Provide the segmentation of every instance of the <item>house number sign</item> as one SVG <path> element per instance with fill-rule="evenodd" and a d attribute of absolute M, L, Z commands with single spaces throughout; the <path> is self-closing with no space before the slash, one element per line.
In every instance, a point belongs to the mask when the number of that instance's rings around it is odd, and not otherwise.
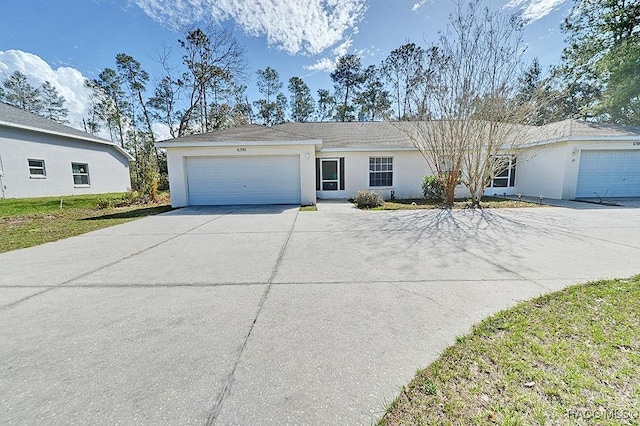
<path fill-rule="evenodd" d="M 635 141 L 634 143 L 633 141 L 633 146 L 640 146 L 640 141 Z"/>
<path fill-rule="evenodd" d="M 246 148 L 242 147 L 241 148 L 237 148 L 237 152 L 246 152 L 247 150 Z"/>

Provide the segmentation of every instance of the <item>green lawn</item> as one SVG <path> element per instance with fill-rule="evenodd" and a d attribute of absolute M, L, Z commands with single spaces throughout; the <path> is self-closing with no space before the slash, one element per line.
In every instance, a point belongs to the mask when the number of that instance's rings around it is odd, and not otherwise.
<path fill-rule="evenodd" d="M 115 204 L 123 200 L 124 193 L 108 194 L 20 199 L 0 199 L 0 253 L 45 243 L 130 221 L 138 218 L 171 210 L 167 196 L 162 197 L 160 204 L 136 204 L 125 207 L 119 207 L 97 208 L 99 204 Z"/>
<path fill-rule="evenodd" d="M 607 425 L 640 424 L 640 274 L 632 279 L 599 281 L 577 286 L 524 303 L 489 318 L 473 328 L 469 335 L 458 338 L 458 342 L 444 351 L 439 359 L 417 374 L 389 407 L 378 425 L 555 425 L 590 424 Z"/>

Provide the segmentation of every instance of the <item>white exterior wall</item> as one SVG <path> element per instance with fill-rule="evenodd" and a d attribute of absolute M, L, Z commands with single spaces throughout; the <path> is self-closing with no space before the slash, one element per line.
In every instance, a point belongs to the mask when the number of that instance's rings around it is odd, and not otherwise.
<path fill-rule="evenodd" d="M 263 156 L 298 156 L 300 160 L 300 183 L 301 205 L 308 205 L 315 204 L 316 200 L 315 185 L 315 145 L 311 144 L 303 145 L 258 145 L 246 143 L 248 144 L 237 144 L 233 146 L 217 147 L 206 146 L 198 147 L 175 147 L 167 146 L 167 156 L 172 207 L 182 207 L 188 205 L 188 185 L 186 163 L 186 157 L 209 156 L 248 156 L 252 157 Z"/>
<path fill-rule="evenodd" d="M 423 198 L 422 185 L 423 177 L 433 173 L 420 153 L 416 150 L 376 151 L 364 151 L 324 150 L 317 153 L 319 158 L 344 158 L 345 164 L 345 189 L 341 191 L 316 191 L 319 199 L 336 199 L 353 198 L 359 190 L 372 190 L 380 193 L 385 199 L 389 199 L 393 190 L 396 199 Z M 393 157 L 393 187 L 369 187 L 369 157 Z"/>
<path fill-rule="evenodd" d="M 567 166 L 569 151 L 567 144 L 563 142 L 543 147 L 533 147 L 525 150 L 517 155 L 516 175 L 516 193 L 526 196 L 560 199 L 563 197 L 563 192 L 565 173 Z"/>
<path fill-rule="evenodd" d="M 0 197 L 13 198 L 91 194 L 114 192 L 124 192 L 130 189 L 129 164 L 126 156 L 113 147 L 92 142 L 16 129 L 0 128 L 0 168 L 3 172 L 0 178 L 1 188 Z M 71 162 L 88 164 L 90 186 L 74 186 Z M 30 177 L 28 159 L 44 160 L 46 173 L 44 178 Z"/>
<path fill-rule="evenodd" d="M 516 175 L 516 191 L 520 194 L 529 196 L 571 200 L 575 198 L 582 150 L 640 150 L 640 142 L 631 140 L 610 140 L 606 141 L 600 140 L 571 140 L 560 142 L 542 147 L 532 147 L 519 154 Z"/>

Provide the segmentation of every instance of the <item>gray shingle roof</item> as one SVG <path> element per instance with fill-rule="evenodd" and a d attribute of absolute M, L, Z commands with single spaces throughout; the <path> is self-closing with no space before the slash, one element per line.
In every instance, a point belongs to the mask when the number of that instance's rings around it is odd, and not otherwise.
<path fill-rule="evenodd" d="M 287 132 L 307 135 L 312 139 L 318 139 L 323 141 L 323 149 L 332 148 L 393 148 L 402 149 L 406 148 L 413 149 L 414 145 L 408 137 L 398 128 L 408 123 L 388 122 L 320 122 L 316 123 L 287 123 L 275 126 L 276 129 Z"/>
<path fill-rule="evenodd" d="M 33 131 L 51 134 L 56 134 L 86 141 L 109 145 L 113 146 L 130 158 L 129 154 L 127 153 L 114 143 L 110 141 L 53 121 L 29 112 L 27 112 L 13 106 L 0 102 L 0 126 L 19 128 L 25 128 Z"/>
<path fill-rule="evenodd" d="M 311 122 L 309 123 L 286 123 L 269 127 L 257 125 L 250 125 L 202 134 L 192 135 L 161 142 L 165 145 L 178 145 L 199 142 L 265 142 L 315 140 L 322 141 L 322 150 L 337 149 L 415 149 L 408 135 L 415 123 L 407 122 Z M 640 136 L 640 127 L 591 123 L 575 120 L 566 120 L 543 126 L 523 126 L 516 132 L 521 143 L 548 143 L 571 138 L 596 138 Z M 406 131 L 401 130 L 406 126 Z"/>
<path fill-rule="evenodd" d="M 628 126 L 616 124 L 597 123 L 593 123 L 580 120 L 565 120 L 560 122 L 550 124 L 544 127 L 551 129 L 557 129 L 565 137 L 575 138 L 604 137 L 611 137 L 640 136 L 640 127 L 636 126 Z"/>
<path fill-rule="evenodd" d="M 190 135 L 162 142 L 162 144 L 177 145 L 204 142 L 266 142 L 289 141 L 304 141 L 315 140 L 322 141 L 323 149 L 330 148 L 413 148 L 411 141 L 393 125 L 399 123 L 379 122 L 315 122 L 311 123 L 287 123 L 269 127 L 258 125 L 252 125 L 215 131 L 203 134 Z"/>
<path fill-rule="evenodd" d="M 230 128 L 225 129 L 202 134 L 188 135 L 181 137 L 164 141 L 173 144 L 184 144 L 196 142 L 265 142 L 288 141 L 306 141 L 313 138 L 301 134 L 284 132 L 275 127 L 269 127 L 253 124 L 240 127 Z"/>

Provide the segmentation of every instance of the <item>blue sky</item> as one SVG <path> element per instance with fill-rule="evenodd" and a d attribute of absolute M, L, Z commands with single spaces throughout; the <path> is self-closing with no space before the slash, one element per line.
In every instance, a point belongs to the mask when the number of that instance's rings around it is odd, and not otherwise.
<path fill-rule="evenodd" d="M 136 58 L 153 77 L 159 76 L 161 71 L 154 59 L 164 46 L 172 48 L 172 61 L 177 64 L 181 59 L 177 41 L 182 35 L 176 28 L 185 24 L 203 27 L 208 21 L 229 28 L 246 48 L 250 68 L 248 85 L 250 100 L 257 98 L 254 86 L 255 71 L 270 66 L 278 71 L 286 89 L 286 81 L 293 76 L 302 77 L 316 94 L 317 88 L 332 88 L 328 73 L 337 56 L 348 52 L 361 55 L 363 65 L 378 64 L 395 48 L 409 41 L 425 46 L 436 39 L 438 31 L 445 29 L 452 4 L 449 0 L 54 0 L 16 0 L 4 3 L 0 21 L 0 79 L 18 69 L 32 77 L 35 84 L 48 80 L 55 84 L 66 98 L 72 123 L 80 119 L 86 107 L 86 95 L 82 88 L 82 78 L 94 78 L 104 67 L 114 67 L 114 55 L 124 52 Z M 485 0 L 491 9 L 502 9 L 506 13 L 521 12 L 531 20 L 524 33 L 527 46 L 526 60 L 538 57 L 544 67 L 558 63 L 563 45 L 563 34 L 559 31 L 560 23 L 571 7 L 572 0 Z"/>

